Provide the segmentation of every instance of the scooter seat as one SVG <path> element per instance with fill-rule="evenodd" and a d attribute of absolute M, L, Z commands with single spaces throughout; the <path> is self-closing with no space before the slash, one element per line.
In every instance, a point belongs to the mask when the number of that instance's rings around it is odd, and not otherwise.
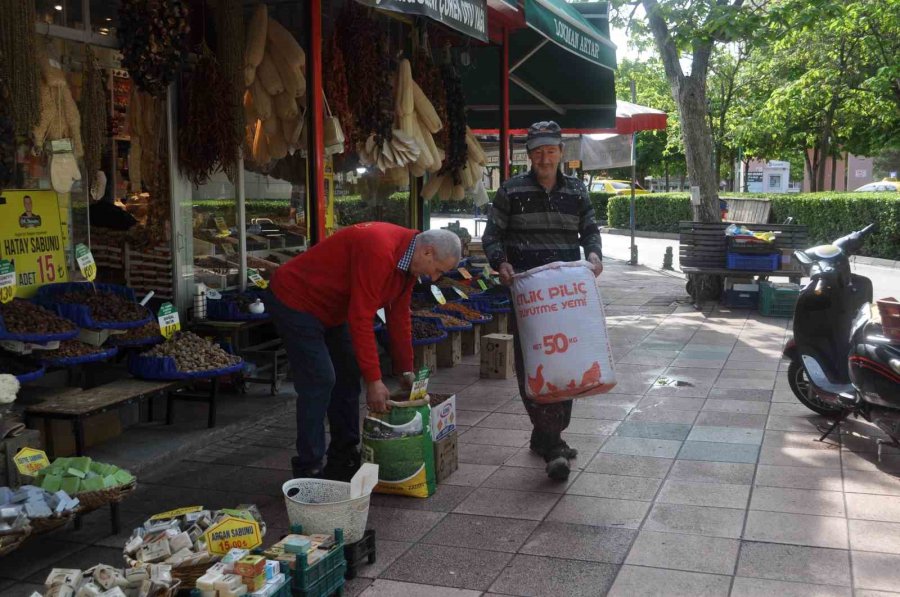
<path fill-rule="evenodd" d="M 811 382 L 811 383 L 822 391 L 842 397 L 848 396 L 855 401 L 856 391 L 853 385 L 848 383 L 836 383 L 830 380 L 816 359 L 808 355 L 802 355 L 802 361 Z"/>

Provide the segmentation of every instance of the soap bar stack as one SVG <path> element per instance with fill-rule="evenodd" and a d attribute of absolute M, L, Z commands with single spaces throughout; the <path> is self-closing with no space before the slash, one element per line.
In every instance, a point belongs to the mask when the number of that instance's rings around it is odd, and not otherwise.
<path fill-rule="evenodd" d="M 79 504 L 79 499 L 71 497 L 66 491 L 60 490 L 51 493 L 39 487 L 31 485 L 25 485 L 15 490 L 5 487 L 0 487 L 0 532 L 21 528 L 23 524 L 22 520 L 46 518 L 65 515 L 75 510 Z"/>
<path fill-rule="evenodd" d="M 305 555 L 309 566 L 313 566 L 323 559 L 336 544 L 333 535 L 323 534 L 306 535 L 296 534 L 288 534 L 265 552 L 267 557 L 280 562 L 291 570 L 295 570 L 297 557 Z"/>
<path fill-rule="evenodd" d="M 203 536 L 205 532 L 213 523 L 213 517 L 208 509 L 188 513 L 169 519 L 155 520 L 151 518 L 135 529 L 125 546 L 125 554 L 141 564 L 164 563 L 174 567 L 190 566 L 213 562 L 216 558 L 208 552 Z"/>
<path fill-rule="evenodd" d="M 288 581 L 279 562 L 257 555 L 250 555 L 247 550 L 233 549 L 223 557 L 222 561 L 209 568 L 205 574 L 198 579 L 196 585 L 202 597 L 273 597 Z"/>
<path fill-rule="evenodd" d="M 141 568 L 120 569 L 103 564 L 99 564 L 87 570 L 55 568 L 50 572 L 44 584 L 45 588 L 44 597 L 166 597 L 179 582 L 171 577 L 171 566 L 157 565 L 149 569 Z"/>
<path fill-rule="evenodd" d="M 39 471 L 35 479 L 35 484 L 50 492 L 62 490 L 71 495 L 86 492 L 98 491 L 129 484 L 135 480 L 129 472 L 114 465 L 93 461 L 88 457 L 64 457 L 57 459 L 47 467 Z"/>

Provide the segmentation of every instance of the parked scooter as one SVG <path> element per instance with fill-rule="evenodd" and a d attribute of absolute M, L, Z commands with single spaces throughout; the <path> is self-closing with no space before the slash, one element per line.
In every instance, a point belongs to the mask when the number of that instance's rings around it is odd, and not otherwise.
<path fill-rule="evenodd" d="M 795 309 L 793 327 L 794 337 L 785 346 L 784 355 L 791 359 L 788 375 L 790 387 L 801 403 L 817 413 L 834 418 L 834 422 L 819 440 L 825 439 L 848 415 L 860 416 L 876 425 L 891 438 L 891 442 L 878 441 L 879 459 L 884 442 L 900 448 L 900 341 L 887 338 L 880 324 L 871 320 L 873 290 L 871 281 L 866 277 L 851 273 L 849 256 L 859 249 L 866 237 L 876 230 L 876 224 L 872 224 L 829 244 L 795 252 L 794 256 L 811 279 L 801 290 Z"/>

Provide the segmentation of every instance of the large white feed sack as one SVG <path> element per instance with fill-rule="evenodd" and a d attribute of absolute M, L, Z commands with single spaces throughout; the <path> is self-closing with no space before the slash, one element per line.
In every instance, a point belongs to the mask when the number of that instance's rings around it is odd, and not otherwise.
<path fill-rule="evenodd" d="M 539 403 L 552 403 L 579 397 L 606 393 L 615 386 L 616 382 L 600 291 L 589 262 L 556 262 L 513 276 L 512 293 L 527 380 L 527 397 Z"/>

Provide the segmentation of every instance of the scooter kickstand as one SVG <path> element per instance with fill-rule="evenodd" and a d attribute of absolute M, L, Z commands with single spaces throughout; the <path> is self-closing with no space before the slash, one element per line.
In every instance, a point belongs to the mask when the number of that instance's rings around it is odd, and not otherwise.
<path fill-rule="evenodd" d="M 819 439 L 818 441 L 822 442 L 850 415 L 852 411 L 848 410 L 844 410 L 838 418 L 834 422 L 824 433 Z"/>

